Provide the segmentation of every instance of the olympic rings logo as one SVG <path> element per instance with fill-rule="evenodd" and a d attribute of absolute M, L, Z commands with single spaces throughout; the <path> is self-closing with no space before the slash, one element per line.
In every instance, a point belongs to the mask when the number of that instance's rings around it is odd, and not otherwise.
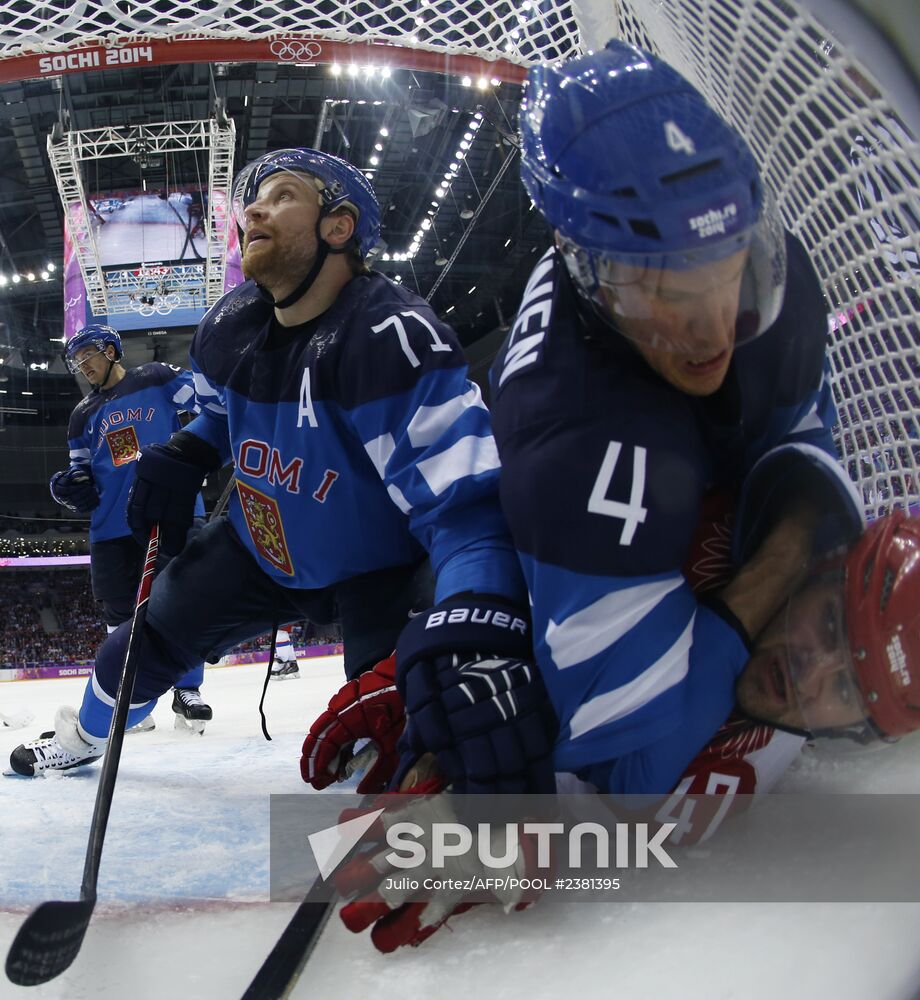
<path fill-rule="evenodd" d="M 270 52 L 281 62 L 312 62 L 319 58 L 322 52 L 322 47 L 319 43 L 312 41 L 307 42 L 296 39 L 277 39 L 270 44 Z"/>

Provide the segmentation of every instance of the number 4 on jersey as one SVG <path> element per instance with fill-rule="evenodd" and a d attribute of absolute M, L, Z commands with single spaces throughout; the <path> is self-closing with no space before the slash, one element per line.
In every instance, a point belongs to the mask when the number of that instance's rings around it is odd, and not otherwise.
<path fill-rule="evenodd" d="M 646 466 L 646 448 L 638 446 L 633 447 L 633 474 L 628 503 L 608 499 L 607 494 L 610 488 L 622 448 L 622 442 L 610 441 L 588 502 L 588 512 L 621 519 L 624 523 L 618 543 L 625 546 L 631 545 L 638 525 L 645 522 L 647 510 L 642 504 L 645 486 Z"/>

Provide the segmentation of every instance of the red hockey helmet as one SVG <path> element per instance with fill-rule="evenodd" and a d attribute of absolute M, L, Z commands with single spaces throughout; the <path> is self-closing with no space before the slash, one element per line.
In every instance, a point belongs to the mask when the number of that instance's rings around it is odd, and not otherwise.
<path fill-rule="evenodd" d="M 858 684 L 868 717 L 884 737 L 898 737 L 920 728 L 920 517 L 909 517 L 900 510 L 875 521 L 846 557 L 845 613 L 847 637 Z"/>

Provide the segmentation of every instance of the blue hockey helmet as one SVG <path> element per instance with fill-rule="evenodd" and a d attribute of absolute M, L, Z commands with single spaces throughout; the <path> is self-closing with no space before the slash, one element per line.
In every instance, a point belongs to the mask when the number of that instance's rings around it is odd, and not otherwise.
<path fill-rule="evenodd" d="M 558 243 L 577 287 L 625 334 L 658 347 L 682 349 L 647 323 L 648 304 L 635 305 L 637 288 L 654 293 L 664 273 L 696 271 L 705 279 L 705 266 L 728 261 L 716 274 L 715 281 L 741 271 L 736 344 L 757 335 L 774 322 L 782 304 L 785 281 L 785 236 L 746 141 L 716 114 L 692 85 L 661 59 L 617 39 L 604 48 L 556 66 L 539 66 L 530 70 L 521 111 L 522 181 L 538 209 L 558 233 Z M 730 266 L 736 254 L 739 268 Z M 632 294 L 621 294 L 627 284 Z"/>
<path fill-rule="evenodd" d="M 117 331 L 110 326 L 101 324 L 91 324 L 76 333 L 67 343 L 63 353 L 63 358 L 69 371 L 74 374 L 78 374 L 80 369 L 75 356 L 82 350 L 88 347 L 95 347 L 97 351 L 104 352 L 109 344 L 115 347 L 115 361 L 119 361 L 123 356 L 121 339 Z"/>
<path fill-rule="evenodd" d="M 339 157 L 310 148 L 292 148 L 275 151 L 264 155 L 241 170 L 234 181 L 232 199 L 233 211 L 240 228 L 246 230 L 245 208 L 256 199 L 259 187 L 266 178 L 281 171 L 312 177 L 316 183 L 322 217 L 337 208 L 345 207 L 355 216 L 354 247 L 364 260 L 380 240 L 380 211 L 378 201 L 370 183 L 360 170 Z"/>

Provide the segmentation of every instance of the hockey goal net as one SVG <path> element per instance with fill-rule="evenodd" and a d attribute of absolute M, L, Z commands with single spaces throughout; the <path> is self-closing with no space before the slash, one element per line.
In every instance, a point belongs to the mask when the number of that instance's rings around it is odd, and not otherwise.
<path fill-rule="evenodd" d="M 917 286 L 920 275 L 920 157 L 916 119 L 905 119 L 901 98 L 878 79 L 886 76 L 878 58 L 870 65 L 856 56 L 865 46 L 842 43 L 834 27 L 821 24 L 805 7 L 782 0 L 425 0 L 129 0 L 49 0 L 40 7 L 17 0 L 0 0 L 0 81 L 147 63 L 271 61 L 304 64 L 334 62 L 420 69 L 520 81 L 529 63 L 562 60 L 615 34 L 656 51 L 689 77 L 750 143 L 781 206 L 786 224 L 808 246 L 828 299 L 833 386 L 840 415 L 838 442 L 849 474 L 861 489 L 869 515 L 920 501 L 920 341 Z"/>

